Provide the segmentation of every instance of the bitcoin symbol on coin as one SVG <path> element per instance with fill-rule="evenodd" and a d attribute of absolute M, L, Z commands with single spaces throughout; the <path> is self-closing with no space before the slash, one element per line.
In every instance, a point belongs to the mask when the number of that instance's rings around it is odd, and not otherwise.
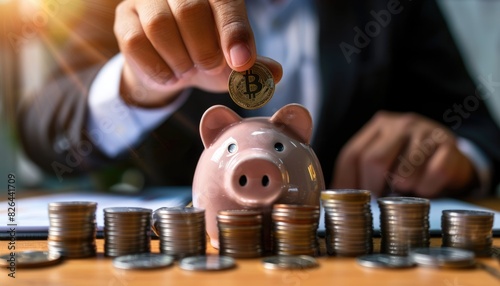
<path fill-rule="evenodd" d="M 243 72 L 232 71 L 229 77 L 228 87 L 229 93 L 233 101 L 242 108 L 249 109 L 256 109 L 265 105 L 272 97 L 274 93 L 274 81 L 271 73 L 267 67 L 260 63 L 256 62 L 250 69 Z"/>
<path fill-rule="evenodd" d="M 256 94 L 260 92 L 262 89 L 262 85 L 259 81 L 260 78 L 258 74 L 254 74 L 253 75 L 252 70 L 247 70 L 244 75 L 245 79 L 246 87 L 246 92 L 243 94 L 247 94 L 249 99 L 255 100 Z M 254 86 L 253 90 L 252 86 Z"/>

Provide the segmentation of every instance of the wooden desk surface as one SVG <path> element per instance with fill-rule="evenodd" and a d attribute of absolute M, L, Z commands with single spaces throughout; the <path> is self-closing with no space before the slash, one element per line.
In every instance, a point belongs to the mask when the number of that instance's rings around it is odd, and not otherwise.
<path fill-rule="evenodd" d="M 103 255 L 103 240 L 98 240 L 98 253 L 97 257 L 83 259 L 68 259 L 57 265 L 43 268 L 27 269 L 17 269 L 15 278 L 8 277 L 8 271 L 4 269 L 0 272 L 0 285 L 54 286 L 79 285 L 85 286 L 92 285 L 114 286 L 147 285 L 236 285 L 240 286 L 249 285 L 301 285 L 387 285 L 466 286 L 479 285 L 483 286 L 492 285 L 500 285 L 500 281 L 484 270 L 480 269 L 455 270 L 418 267 L 401 270 L 374 269 L 363 267 L 357 264 L 354 258 L 321 257 L 317 258 L 320 266 L 314 269 L 302 270 L 268 270 L 262 267 L 260 259 L 238 259 L 236 268 L 231 270 L 216 272 L 195 272 L 182 270 L 175 264 L 171 267 L 162 269 L 141 271 L 137 270 L 124 270 L 113 268 L 112 259 Z M 28 249 L 47 250 L 46 241 L 17 241 L 17 250 Z M 477 260 L 500 272 L 500 264 L 498 260 L 490 258 L 482 258 Z M 152 252 L 158 252 L 158 240 L 153 240 L 152 245 Z M 0 241 L 0 249 L 6 250 L 8 244 L 4 241 Z M 440 245 L 440 239 L 436 238 L 432 240 L 432 245 Z M 494 245 L 500 247 L 500 239 L 496 239 Z M 208 253 L 217 253 L 215 249 L 209 248 Z M 378 238 L 374 243 L 379 243 Z"/>

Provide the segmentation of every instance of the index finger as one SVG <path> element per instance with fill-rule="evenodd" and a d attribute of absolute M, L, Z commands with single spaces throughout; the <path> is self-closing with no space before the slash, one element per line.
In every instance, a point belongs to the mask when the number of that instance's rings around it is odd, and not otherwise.
<path fill-rule="evenodd" d="M 209 0 L 212 9 L 218 32 L 219 32 L 221 48 L 228 64 L 231 68 L 237 71 L 243 71 L 249 69 L 254 63 L 256 59 L 256 50 L 253 33 L 248 19 L 244 0 Z"/>

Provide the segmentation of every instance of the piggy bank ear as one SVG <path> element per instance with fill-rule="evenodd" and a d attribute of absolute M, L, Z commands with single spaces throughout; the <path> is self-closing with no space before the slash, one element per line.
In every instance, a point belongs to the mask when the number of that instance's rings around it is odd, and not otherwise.
<path fill-rule="evenodd" d="M 240 116 L 230 109 L 224 106 L 220 105 L 215 105 L 206 110 L 201 119 L 200 126 L 200 135 L 205 148 L 209 147 L 223 129 L 232 124 L 238 122 L 242 120 Z"/>
<path fill-rule="evenodd" d="M 301 105 L 297 104 L 290 104 L 283 107 L 276 112 L 269 120 L 274 124 L 284 126 L 290 131 L 296 135 L 299 140 L 309 145 L 312 133 L 312 120 L 311 116 L 309 112 L 306 108 Z"/>

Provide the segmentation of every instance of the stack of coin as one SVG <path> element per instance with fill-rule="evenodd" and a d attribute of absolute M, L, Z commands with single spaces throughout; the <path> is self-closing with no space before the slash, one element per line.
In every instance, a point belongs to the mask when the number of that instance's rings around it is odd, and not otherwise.
<path fill-rule="evenodd" d="M 205 215 L 205 209 L 190 207 L 164 207 L 156 210 L 153 215 L 153 230 L 160 239 L 160 251 L 164 254 L 171 255 L 178 259 L 190 256 L 203 255 L 206 253 Z"/>
<path fill-rule="evenodd" d="M 430 202 L 428 199 L 408 197 L 386 197 L 377 199 L 380 210 L 381 246 L 381 252 L 393 255 L 404 256 L 408 255 L 408 251 L 413 248 L 426 247 L 430 246 L 429 219 Z"/>
<path fill-rule="evenodd" d="M 339 189 L 335 190 L 326 190 L 321 193 L 321 200 L 325 213 L 326 245 L 328 255 L 345 256 L 356 256 L 364 254 L 370 254 L 373 250 L 373 219 L 370 204 L 371 192 L 366 190 L 344 189 Z"/>
<path fill-rule="evenodd" d="M 253 258 L 262 256 L 263 251 L 262 224 L 262 212 L 249 210 L 224 210 L 218 212 L 217 218 L 217 222 L 219 233 L 219 253 L 222 255 L 238 258 Z"/>
<path fill-rule="evenodd" d="M 273 206 L 272 216 L 273 226 L 273 250 L 276 255 L 307 255 L 314 256 L 319 254 L 319 246 L 316 233 L 318 228 L 320 211 L 319 206 L 309 205 L 299 205 L 277 204 Z"/>
<path fill-rule="evenodd" d="M 494 218 L 494 213 L 485 211 L 461 210 L 444 210 L 442 213 L 442 220 L 441 224 L 442 230 L 442 244 L 443 246 L 467 249 L 472 251 L 479 256 L 489 255 L 492 245 L 493 240 L 492 235 L 492 230 Z"/>
<path fill-rule="evenodd" d="M 104 209 L 104 247 L 105 255 L 113 257 L 118 256 L 145 253 L 149 253 L 150 251 L 151 218 L 152 210 L 147 208 L 127 207 L 113 207 Z"/>
<path fill-rule="evenodd" d="M 96 255 L 96 246 L 95 242 L 96 232 L 96 225 L 95 214 L 97 206 L 96 202 L 75 201 L 71 202 L 59 202 L 49 203 L 48 207 L 49 219 L 48 248 L 50 253 L 59 253 L 63 256 L 69 258 L 79 258 L 88 257 Z"/>

